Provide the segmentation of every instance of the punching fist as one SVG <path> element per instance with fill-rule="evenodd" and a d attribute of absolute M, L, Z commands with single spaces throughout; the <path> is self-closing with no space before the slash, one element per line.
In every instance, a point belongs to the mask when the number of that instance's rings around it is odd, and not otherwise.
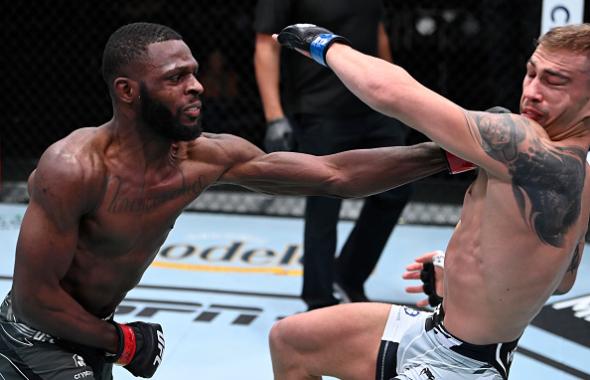
<path fill-rule="evenodd" d="M 293 130 L 288 120 L 284 117 L 268 122 L 264 142 L 265 149 L 267 153 L 278 151 L 291 151 L 293 148 Z"/>
<path fill-rule="evenodd" d="M 349 41 L 343 37 L 334 34 L 328 30 L 312 24 L 295 24 L 286 27 L 279 33 L 277 39 L 280 44 L 285 47 L 299 50 L 310 55 L 314 60 L 323 65 L 327 66 L 325 59 L 328 48 L 335 42 L 338 42 L 350 45 Z"/>
<path fill-rule="evenodd" d="M 117 354 L 112 358 L 115 364 L 121 365 L 134 375 L 138 377 L 151 378 L 159 366 L 161 362 L 165 344 L 163 333 L 161 325 L 152 323 L 136 322 L 125 324 L 120 324 L 112 322 L 116 329 L 119 337 L 119 346 Z"/>
<path fill-rule="evenodd" d="M 445 156 L 447 163 L 448 169 L 450 174 L 457 174 L 477 168 L 476 165 L 470 162 L 456 156 L 450 152 L 444 151 Z M 511 113 L 511 111 L 503 107 L 499 106 L 494 106 L 484 111 L 484 112 L 495 113 Z"/>

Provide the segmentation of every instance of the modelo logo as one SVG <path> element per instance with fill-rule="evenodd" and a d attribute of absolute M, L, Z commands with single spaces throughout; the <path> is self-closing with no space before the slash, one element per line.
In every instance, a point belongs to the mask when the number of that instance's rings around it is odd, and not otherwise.
<path fill-rule="evenodd" d="M 584 5 L 584 0 L 569 0 L 565 1 L 561 0 L 544 0 L 543 5 L 541 25 L 541 34 L 545 33 L 549 30 L 554 27 L 572 24 L 583 23 Z"/>
<path fill-rule="evenodd" d="M 590 294 L 566 300 L 553 303 L 544 307 L 536 318 L 532 322 L 533 325 L 588 347 L 590 347 Z"/>
<path fill-rule="evenodd" d="M 240 262 L 252 265 L 272 265 L 285 266 L 302 265 L 302 259 L 301 246 L 297 244 L 289 244 L 284 249 L 277 251 L 267 248 L 245 248 L 246 242 L 242 241 L 233 241 L 226 245 L 215 245 L 201 248 L 192 244 L 174 244 L 168 245 L 162 248 L 159 253 L 160 257 L 170 260 L 184 260 L 190 258 L 197 258 L 209 263 Z"/>

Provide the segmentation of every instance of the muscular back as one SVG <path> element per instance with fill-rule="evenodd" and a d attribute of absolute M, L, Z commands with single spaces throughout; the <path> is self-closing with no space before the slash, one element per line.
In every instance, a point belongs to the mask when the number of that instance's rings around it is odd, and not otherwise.
<path fill-rule="evenodd" d="M 473 343 L 487 343 L 516 340 L 565 277 L 575 275 L 588 222 L 588 199 L 590 195 L 585 152 L 574 139 L 552 142 L 538 125 L 515 115 L 492 116 L 474 113 L 472 121 L 479 134 L 479 141 L 485 153 L 503 166 L 505 170 L 481 171 L 466 194 L 460 224 L 449 244 L 445 270 L 445 309 L 447 313 L 445 324 L 460 337 Z"/>

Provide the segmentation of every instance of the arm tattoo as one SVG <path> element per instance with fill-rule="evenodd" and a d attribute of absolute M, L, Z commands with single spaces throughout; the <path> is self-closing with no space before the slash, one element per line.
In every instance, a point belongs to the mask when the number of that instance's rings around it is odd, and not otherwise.
<path fill-rule="evenodd" d="M 567 272 L 571 273 L 575 273 L 580 263 L 581 259 L 580 249 L 580 245 L 577 245 L 573 255 L 572 260 L 567 270 Z"/>
<path fill-rule="evenodd" d="M 505 164 L 512 178 L 512 187 L 521 215 L 534 230 L 541 241 L 552 246 L 561 247 L 565 233 L 573 225 L 580 215 L 582 189 L 584 184 L 586 151 L 575 147 L 546 147 L 537 136 L 527 136 L 528 121 L 508 115 L 492 115 L 474 112 L 473 116 L 481 137 L 481 144 L 484 151 L 492 158 Z M 530 204 L 530 210 L 527 216 L 525 207 L 527 198 Z M 523 147 L 518 145 L 524 142 L 528 143 Z"/>

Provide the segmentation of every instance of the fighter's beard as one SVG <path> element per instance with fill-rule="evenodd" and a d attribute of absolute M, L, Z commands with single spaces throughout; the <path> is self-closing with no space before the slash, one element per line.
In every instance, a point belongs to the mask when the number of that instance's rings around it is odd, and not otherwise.
<path fill-rule="evenodd" d="M 195 139 L 202 133 L 201 122 L 200 118 L 192 125 L 185 125 L 180 122 L 181 114 L 180 110 L 174 114 L 161 103 L 153 99 L 149 94 L 145 85 L 141 82 L 140 87 L 140 95 L 141 99 L 140 110 L 140 117 L 142 122 L 151 130 L 161 137 L 175 141 L 187 141 Z"/>

